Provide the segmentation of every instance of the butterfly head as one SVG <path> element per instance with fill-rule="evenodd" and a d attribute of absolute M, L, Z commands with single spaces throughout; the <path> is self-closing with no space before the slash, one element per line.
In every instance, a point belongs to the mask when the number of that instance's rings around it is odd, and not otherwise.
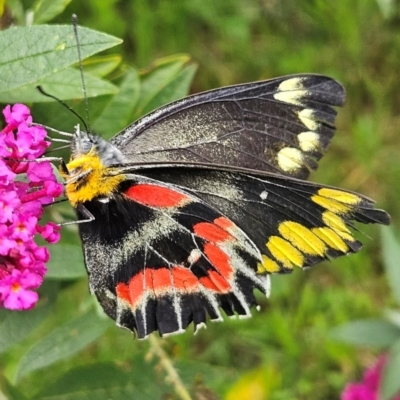
<path fill-rule="evenodd" d="M 66 181 L 66 195 L 73 206 L 99 198 L 109 197 L 117 188 L 120 183 L 124 180 L 124 176 L 118 173 L 118 169 L 116 166 L 123 163 L 125 159 L 121 152 L 107 141 L 96 135 L 82 131 L 77 127 L 71 145 L 72 153 L 70 161 L 66 166 L 66 171 L 60 171 Z"/>

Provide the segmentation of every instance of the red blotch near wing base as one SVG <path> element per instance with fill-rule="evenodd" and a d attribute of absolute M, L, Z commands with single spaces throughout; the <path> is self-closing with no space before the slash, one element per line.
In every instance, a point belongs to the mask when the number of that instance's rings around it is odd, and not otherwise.
<path fill-rule="evenodd" d="M 161 186 L 154 185 L 148 184 L 138 184 L 131 187 L 124 192 L 130 199 L 141 204 L 152 207 L 178 207 L 190 202 L 190 198 L 183 194 L 168 188 Z"/>
<path fill-rule="evenodd" d="M 119 283 L 116 288 L 117 296 L 121 299 L 130 304 L 132 308 L 136 309 L 146 295 L 153 298 L 169 293 L 177 292 L 182 294 L 198 290 L 199 280 L 189 269 L 179 266 L 168 267 L 155 269 L 147 268 L 137 274 L 130 280 L 128 284 L 123 283 Z"/>

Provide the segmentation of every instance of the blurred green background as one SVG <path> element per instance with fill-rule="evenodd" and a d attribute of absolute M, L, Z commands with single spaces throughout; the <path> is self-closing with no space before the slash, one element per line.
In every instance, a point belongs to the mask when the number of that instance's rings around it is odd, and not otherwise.
<path fill-rule="evenodd" d="M 110 73 L 109 78 L 118 82 L 127 64 L 136 67 L 144 78 L 156 59 L 180 53 L 191 55 L 189 66 L 197 65 L 198 69 L 191 86 L 191 93 L 227 85 L 303 72 L 327 74 L 339 80 L 347 88 L 347 102 L 338 117 L 338 131 L 312 180 L 360 192 L 373 198 L 392 215 L 394 226 L 398 229 L 400 182 L 400 6 L 397 0 L 307 0 L 303 1 L 283 0 L 133 0 L 72 1 L 51 23 L 69 24 L 71 13 L 77 13 L 80 25 L 114 35 L 124 40 L 123 44 L 108 51 L 108 55 L 121 54 L 125 66 Z M 383 272 L 380 245 L 380 229 L 375 226 L 363 226 L 359 237 L 366 245 L 359 254 L 325 263 L 305 272 L 297 271 L 290 275 L 272 277 L 271 299 L 259 298 L 262 309 L 249 320 L 227 320 L 222 324 L 210 324 L 195 337 L 191 332 L 163 340 L 164 349 L 194 399 L 273 399 L 338 399 L 346 382 L 359 379 L 364 368 L 372 363 L 377 353 L 367 348 L 357 349 L 337 342 L 329 334 L 333 328 L 350 320 L 379 316 L 384 308 L 394 304 Z M 179 398 L 172 386 L 164 382 L 165 375 L 156 356 L 149 356 L 150 343 L 133 340 L 128 332 L 107 325 L 107 330 L 95 341 L 78 354 L 25 377 L 19 382 L 25 393 L 47 393 L 40 398 L 58 399 L 55 393 L 62 387 L 74 387 L 77 378 L 109 383 L 115 390 L 108 398 L 117 399 L 130 392 L 129 379 L 143 391 L 127 398 Z M 8 380 L 13 381 L 20 358 L 46 334 L 72 318 L 83 315 L 94 306 L 88 294 L 87 278 L 49 281 L 46 290 L 58 292 L 51 315 L 23 341 L 1 356 L 0 363 Z M 76 122 L 57 104 L 34 105 L 33 112 L 35 121 L 69 131 Z M 93 121 L 107 101 L 107 95 L 90 101 Z M 31 1 L 19 2 L 9 1 L 15 11 L 17 2 L 25 10 L 32 6 Z M 70 232 L 70 244 L 77 246 L 76 232 Z M 70 101 L 73 107 L 82 111 L 82 101 Z M 73 339 L 78 343 L 84 340 L 77 330 Z M 71 268 L 83 268 L 82 264 L 76 266 L 71 252 Z M 24 24 L 26 14 L 21 13 L 19 17 L 19 24 Z M 85 387 L 84 383 L 77 385 L 77 392 Z M 151 391 L 155 386 L 160 389 L 156 394 Z"/>

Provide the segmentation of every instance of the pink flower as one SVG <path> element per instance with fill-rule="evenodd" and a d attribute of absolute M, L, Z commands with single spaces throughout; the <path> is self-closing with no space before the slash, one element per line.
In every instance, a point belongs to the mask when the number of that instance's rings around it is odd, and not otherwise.
<path fill-rule="evenodd" d="M 341 396 L 341 400 L 379 400 L 379 388 L 383 369 L 385 364 L 387 360 L 386 356 L 381 356 L 374 365 L 365 371 L 364 376 L 362 382 L 358 383 L 351 383 L 347 384 Z M 400 395 L 394 398 L 393 400 L 400 400 Z"/>
<path fill-rule="evenodd" d="M 0 158 L 0 183 L 3 184 L 7 185 L 9 182 L 15 178 L 16 174 L 12 171 L 10 169 L 3 160 L 3 159 Z M 2 146 L 0 142 L 0 148 Z"/>
<path fill-rule="evenodd" d="M 60 237 L 60 227 L 50 222 L 41 227 L 38 223 L 43 213 L 43 205 L 52 203 L 63 191 L 63 186 L 56 181 L 51 164 L 47 161 L 35 161 L 38 157 L 42 156 L 45 150 L 51 144 L 45 140 L 47 134 L 43 128 L 31 126 L 32 118 L 29 110 L 25 105 L 17 104 L 12 107 L 8 106 L 3 110 L 7 125 L 0 133 L 0 306 L 14 310 L 31 309 L 38 300 L 38 295 L 35 291 L 41 284 L 47 270 L 45 264 L 49 259 L 49 253 L 46 247 L 37 245 L 35 238 L 38 234 L 50 243 L 56 243 Z M 21 179 L 15 179 L 22 173 L 27 174 Z"/>
<path fill-rule="evenodd" d="M 4 278 L 0 282 L 0 299 L 6 308 L 13 310 L 29 309 L 34 306 L 38 299 L 38 294 L 30 289 L 36 289 L 42 282 L 43 278 L 39 275 L 25 270 L 22 272 L 16 269 L 13 269 L 10 275 Z"/>
<path fill-rule="evenodd" d="M 42 227 L 38 225 L 37 228 L 38 231 L 41 235 L 47 242 L 52 244 L 58 242 L 60 238 L 60 226 L 57 225 L 51 222 L 49 222 L 44 226 Z"/>
<path fill-rule="evenodd" d="M 33 182 L 41 182 L 45 180 L 55 181 L 55 176 L 54 176 L 51 164 L 48 162 L 38 162 L 36 163 L 29 163 L 27 171 L 27 175 L 30 181 Z"/>
<path fill-rule="evenodd" d="M 28 107 L 22 104 L 15 104 L 11 109 L 11 105 L 7 105 L 3 111 L 4 116 L 7 123 L 10 131 L 16 128 L 23 122 L 32 122 L 32 119 L 30 115 L 30 111 Z"/>

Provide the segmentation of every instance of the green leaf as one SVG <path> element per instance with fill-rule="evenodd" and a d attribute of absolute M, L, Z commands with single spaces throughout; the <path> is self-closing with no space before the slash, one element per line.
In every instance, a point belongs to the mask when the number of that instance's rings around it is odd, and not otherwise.
<path fill-rule="evenodd" d="M 56 16 L 62 13 L 67 6 L 72 0 L 36 0 L 33 6 L 34 14 L 34 24 L 42 24 L 53 19 Z"/>
<path fill-rule="evenodd" d="M 6 0 L 7 7 L 10 11 L 11 15 L 13 16 L 13 20 L 15 24 L 15 25 L 24 24 L 25 20 L 25 14 L 23 6 L 21 0 Z"/>
<path fill-rule="evenodd" d="M 398 394 L 400 391 L 400 382 L 399 378 L 400 364 L 400 339 L 391 347 L 389 354 L 388 359 L 383 371 L 383 375 L 380 387 L 380 399 L 384 400 L 388 400 L 392 399 L 394 395 Z"/>
<path fill-rule="evenodd" d="M 55 298 L 58 290 L 58 284 L 45 282 L 40 291 L 40 301 L 34 309 L 26 311 L 14 311 L 2 310 L 0 318 L 1 321 L 0 326 L 0 353 L 5 351 L 15 344 L 21 341 L 31 333 L 47 316 L 53 307 Z"/>
<path fill-rule="evenodd" d="M 142 83 L 138 105 L 139 105 L 136 111 L 135 119 L 149 111 L 149 104 L 153 102 L 153 99 L 169 85 L 176 77 L 176 76 L 190 59 L 187 55 L 176 55 L 168 57 L 156 61 L 153 65 L 153 67 L 150 71 L 145 73 L 142 78 Z"/>
<path fill-rule="evenodd" d="M 161 399 L 163 394 L 163 384 L 157 381 L 153 365 L 146 363 L 143 358 L 134 360 L 122 369 L 111 363 L 102 363 L 90 365 L 74 369 L 68 372 L 38 395 L 37 399 L 44 400 L 85 400 L 91 398 L 98 400 L 152 399 L 157 400 Z"/>
<path fill-rule="evenodd" d="M 111 100 L 93 124 L 93 129 L 98 133 L 109 137 L 115 134 L 125 127 L 131 122 L 130 117 L 135 109 L 139 97 L 140 83 L 137 71 L 134 69 L 129 67 L 120 85 L 120 90 Z"/>
<path fill-rule="evenodd" d="M 0 52 L 1 56 L 0 71 L 0 92 L 8 91 L 32 83 L 57 72 L 77 62 L 78 56 L 75 39 L 72 30 L 72 26 L 56 25 L 39 25 L 41 26 L 17 27 L 11 28 L 0 32 Z M 108 48 L 121 43 L 121 39 L 82 27 L 79 27 L 80 48 L 82 59 Z"/>
<path fill-rule="evenodd" d="M 399 305 L 400 305 L 400 267 L 399 263 L 400 257 L 400 245 L 395 236 L 392 229 L 389 227 L 382 227 L 381 230 L 382 243 L 383 261 L 389 285 L 390 285 L 393 295 Z"/>
<path fill-rule="evenodd" d="M 59 243 L 49 248 L 51 257 L 47 265 L 48 271 L 45 278 L 65 280 L 71 280 L 81 278 L 87 276 L 87 273 L 84 267 L 83 255 L 81 247 L 76 245 Z"/>
<path fill-rule="evenodd" d="M 3 376 L 0 373 L 0 399 L 3 400 L 26 400 L 26 397 L 15 387 Z"/>
<path fill-rule="evenodd" d="M 161 106 L 171 102 L 179 99 L 187 95 L 189 91 L 192 80 L 197 69 L 197 65 L 189 65 L 181 71 L 168 81 L 167 81 L 165 85 L 147 104 L 142 110 L 142 113 L 145 114 Z"/>
<path fill-rule="evenodd" d="M 94 76 L 103 77 L 109 74 L 118 67 L 122 60 L 121 56 L 117 54 L 112 55 L 96 56 L 91 57 L 83 62 L 83 66 L 84 72 L 90 74 Z"/>
<path fill-rule="evenodd" d="M 75 99 L 83 98 L 84 94 L 82 90 L 82 84 L 80 72 L 72 68 L 67 68 L 40 80 L 34 83 L 6 92 L 0 93 L 0 102 L 5 103 L 49 102 L 53 102 L 55 100 L 44 95 L 37 90 L 37 86 L 41 86 L 44 91 L 62 100 Z M 88 97 L 96 97 L 102 95 L 113 94 L 118 92 L 118 88 L 110 82 L 85 73 L 85 81 Z"/>
<path fill-rule="evenodd" d="M 360 346 L 364 346 L 387 347 L 393 344 L 396 340 L 400 339 L 400 328 L 387 321 L 376 319 L 370 319 L 368 320 L 361 320 L 348 323 L 335 328 L 331 332 L 331 336 L 335 339 L 348 343 Z"/>
<path fill-rule="evenodd" d="M 100 337 L 110 325 L 110 321 L 101 319 L 92 311 L 67 322 L 62 326 L 53 330 L 50 334 L 34 345 L 21 361 L 17 371 L 15 381 L 19 381 L 22 377 L 26 376 L 29 372 L 43 368 L 58 361 L 72 356 Z"/>
<path fill-rule="evenodd" d="M 387 309 L 389 310 L 385 310 L 384 314 L 385 318 L 400 329 L 400 312 L 397 310 Z"/>

